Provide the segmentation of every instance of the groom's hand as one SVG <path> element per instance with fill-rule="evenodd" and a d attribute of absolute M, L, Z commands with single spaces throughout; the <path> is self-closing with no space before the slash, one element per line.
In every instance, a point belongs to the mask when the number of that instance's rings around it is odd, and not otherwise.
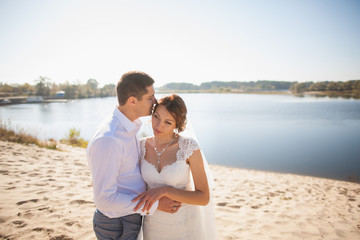
<path fill-rule="evenodd" d="M 180 209 L 181 205 L 181 203 L 177 201 L 175 201 L 167 197 L 163 197 L 159 199 L 159 204 L 157 209 L 162 211 L 170 213 L 174 213 L 178 211 Z"/>

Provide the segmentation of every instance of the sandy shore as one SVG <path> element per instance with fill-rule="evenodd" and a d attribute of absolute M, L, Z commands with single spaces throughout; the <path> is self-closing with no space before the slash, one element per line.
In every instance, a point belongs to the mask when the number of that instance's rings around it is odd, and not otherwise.
<path fill-rule="evenodd" d="M 247 170 L 211 165 L 216 182 L 215 194 L 216 214 L 219 239 L 360 239 L 360 184 L 319 178 Z M 95 239 L 92 228 L 92 217 L 94 209 L 92 198 L 91 178 L 87 165 L 84 149 L 62 146 L 63 151 L 58 151 L 0 141 L 0 239 L 50 239 L 54 240 L 83 239 Z"/>

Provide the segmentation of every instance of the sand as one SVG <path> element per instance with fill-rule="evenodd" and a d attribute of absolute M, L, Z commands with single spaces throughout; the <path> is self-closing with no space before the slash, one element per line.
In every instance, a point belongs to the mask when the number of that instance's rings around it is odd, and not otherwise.
<path fill-rule="evenodd" d="M 303 176 L 256 171 L 210 165 L 215 178 L 215 199 L 216 217 L 219 239 L 360 239 L 360 184 L 327 179 Z M 92 200 L 91 176 L 87 166 L 85 149 L 61 145 L 62 151 L 53 150 L 0 141 L 0 239 L 51 239 L 55 240 L 80 239 L 95 239 L 92 227 L 92 215 L 95 207 Z"/>

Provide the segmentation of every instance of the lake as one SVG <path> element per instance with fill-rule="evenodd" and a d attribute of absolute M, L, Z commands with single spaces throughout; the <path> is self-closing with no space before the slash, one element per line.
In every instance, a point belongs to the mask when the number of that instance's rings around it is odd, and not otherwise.
<path fill-rule="evenodd" d="M 187 104 L 190 121 L 209 163 L 251 169 L 299 174 L 346 180 L 349 175 L 360 176 L 360 100 L 323 97 L 319 98 L 307 96 L 299 97 L 287 95 L 231 94 L 180 94 Z M 3 121 L 10 121 L 13 127 L 21 127 L 43 139 L 53 138 L 58 139 L 64 138 L 70 128 L 78 128 L 81 132 L 81 137 L 89 140 L 94 132 L 96 127 L 113 109 L 116 104 L 116 97 L 76 100 L 64 103 L 30 104 L 0 106 L 0 117 Z"/>

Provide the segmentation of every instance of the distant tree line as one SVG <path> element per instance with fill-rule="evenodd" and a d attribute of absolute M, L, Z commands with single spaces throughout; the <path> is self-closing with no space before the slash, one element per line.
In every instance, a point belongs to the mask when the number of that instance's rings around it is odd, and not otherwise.
<path fill-rule="evenodd" d="M 323 95 L 334 96 L 340 96 L 350 98 L 354 98 L 359 99 L 360 97 L 360 80 L 349 80 L 351 81 L 342 82 L 336 81 L 338 82 L 323 81 L 325 82 L 313 82 L 295 83 L 290 87 L 290 91 L 294 93 L 314 92 L 319 93 Z"/>
<path fill-rule="evenodd" d="M 108 84 L 100 88 L 98 82 L 94 79 L 89 79 L 86 84 L 76 83 L 72 83 L 68 82 L 60 84 L 56 84 L 46 77 L 39 77 L 39 79 L 35 80 L 35 85 L 30 85 L 29 83 L 19 84 L 6 84 L 0 83 L 0 97 L 19 96 L 42 96 L 46 98 L 55 98 L 57 92 L 61 91 L 65 91 L 65 98 L 68 99 L 89 98 L 94 97 L 99 97 L 116 96 L 115 84 Z"/>
<path fill-rule="evenodd" d="M 160 91 L 187 91 L 210 92 L 247 92 L 270 91 L 290 91 L 296 94 L 301 94 L 307 92 L 316 92 L 324 95 L 341 96 L 347 97 L 360 98 L 360 80 L 352 80 L 344 82 L 337 81 L 337 82 L 330 81 L 318 82 L 297 82 L 271 81 L 263 80 L 261 81 L 239 82 L 235 81 L 229 82 L 219 81 L 205 82 L 198 85 L 190 83 L 169 83 L 160 88 Z M 65 91 L 65 99 L 72 99 L 98 97 L 116 96 L 115 88 L 115 84 L 108 84 L 100 88 L 98 82 L 94 79 L 89 79 L 86 84 L 68 82 L 60 84 L 53 83 L 48 77 L 40 77 L 35 81 L 35 85 L 30 85 L 29 83 L 19 84 L 8 84 L 0 83 L 0 97 L 17 96 L 42 96 L 46 98 L 50 98 L 55 97 L 58 91 Z"/>
<path fill-rule="evenodd" d="M 170 83 L 163 86 L 160 90 L 178 90 L 182 91 L 191 90 L 206 91 L 210 90 L 217 91 L 230 91 L 234 90 L 241 91 L 280 91 L 289 90 L 291 86 L 294 82 L 274 81 L 268 81 L 264 80 L 262 81 L 240 82 L 235 81 L 229 82 L 218 81 L 206 82 L 199 84 L 201 85 L 196 85 L 189 83 Z"/>
<path fill-rule="evenodd" d="M 195 85 L 191 83 L 169 83 L 160 88 L 161 91 L 192 91 L 235 92 L 279 91 L 290 91 L 296 94 L 301 94 L 307 92 L 317 92 L 324 95 L 339 96 L 358 98 L 360 98 L 360 80 L 352 80 L 344 82 L 337 81 L 337 82 L 330 81 L 316 82 L 300 82 L 268 81 L 264 80 L 262 81 L 238 82 L 234 81 L 230 82 L 215 81 L 203 83 L 199 85 Z"/>
<path fill-rule="evenodd" d="M 317 91 L 347 91 L 360 90 L 360 80 L 349 80 L 351 81 L 341 82 L 340 81 L 336 82 L 327 81 L 321 82 L 314 82 L 294 83 L 290 88 L 291 91 L 296 92 Z"/>

